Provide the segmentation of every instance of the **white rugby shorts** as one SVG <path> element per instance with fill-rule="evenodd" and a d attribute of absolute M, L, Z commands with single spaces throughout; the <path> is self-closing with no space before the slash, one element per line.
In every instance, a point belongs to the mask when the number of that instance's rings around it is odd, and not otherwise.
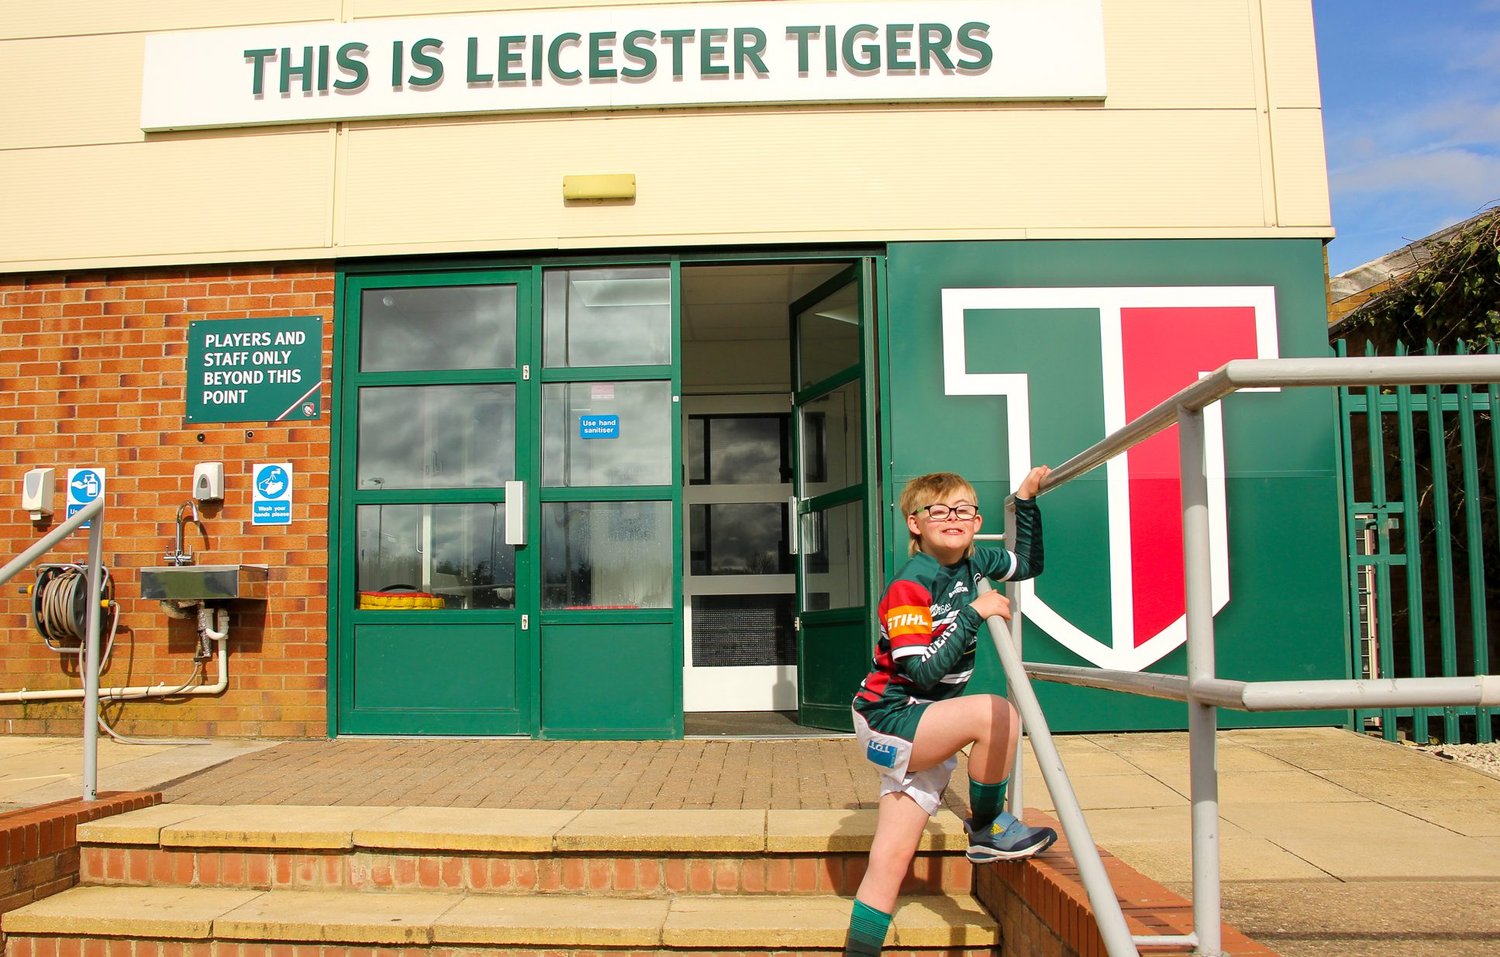
<path fill-rule="evenodd" d="M 944 792 L 957 765 L 956 755 L 937 765 L 922 771 L 909 773 L 907 769 L 913 745 L 909 740 L 872 729 L 862 714 L 852 708 L 856 737 L 867 759 L 876 767 L 881 782 L 880 797 L 897 792 L 907 794 L 932 817 L 942 806 Z"/>

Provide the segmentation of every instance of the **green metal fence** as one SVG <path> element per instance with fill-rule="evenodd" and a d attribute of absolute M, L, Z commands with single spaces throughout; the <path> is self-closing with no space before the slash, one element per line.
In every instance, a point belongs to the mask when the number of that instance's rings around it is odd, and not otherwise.
<path fill-rule="evenodd" d="M 1368 678 L 1487 675 L 1500 650 L 1495 631 L 1500 628 L 1500 536 L 1496 521 L 1497 477 L 1500 473 L 1500 424 L 1493 413 L 1499 407 L 1500 386 L 1488 384 L 1454 386 L 1339 388 L 1339 401 L 1350 586 L 1348 590 L 1354 676 Z M 1495 740 L 1497 708 L 1394 708 L 1355 711 L 1358 728 L 1377 728 L 1391 741 L 1406 733 L 1419 743 Z M 1341 357 L 1348 347 L 1340 340 L 1335 347 Z M 1430 341 L 1422 353 L 1437 354 Z M 1483 351 L 1495 354 L 1493 342 Z"/>

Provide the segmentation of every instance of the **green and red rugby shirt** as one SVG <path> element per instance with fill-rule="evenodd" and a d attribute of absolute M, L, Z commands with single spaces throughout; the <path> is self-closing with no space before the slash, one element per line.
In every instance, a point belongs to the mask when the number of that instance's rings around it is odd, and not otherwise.
<path fill-rule="evenodd" d="M 985 577 L 998 581 L 1030 579 L 1042 572 L 1044 555 L 1040 511 L 1034 500 L 1017 498 L 1014 550 L 977 547 L 973 556 L 946 567 L 926 553 L 919 552 L 906 563 L 885 590 L 878 607 L 880 634 L 874 653 L 873 666 L 855 696 L 853 705 L 875 729 L 908 737 L 916 727 L 891 716 L 912 701 L 940 701 L 961 694 L 973 672 L 978 629 L 983 620 L 970 604 L 977 595 L 978 582 Z"/>

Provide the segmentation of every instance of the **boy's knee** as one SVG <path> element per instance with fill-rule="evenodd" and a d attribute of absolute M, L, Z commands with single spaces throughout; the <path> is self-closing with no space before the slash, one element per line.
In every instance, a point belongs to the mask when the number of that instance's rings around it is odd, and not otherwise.
<path fill-rule="evenodd" d="M 998 725 L 1005 725 L 1018 720 L 1016 710 L 1009 700 L 999 695 L 987 695 L 991 722 Z"/>

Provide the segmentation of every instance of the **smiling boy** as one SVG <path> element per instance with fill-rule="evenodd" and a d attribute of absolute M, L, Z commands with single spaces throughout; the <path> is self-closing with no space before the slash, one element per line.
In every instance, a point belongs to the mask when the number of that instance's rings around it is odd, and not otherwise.
<path fill-rule="evenodd" d="M 1042 465 L 1031 470 L 1016 490 L 1016 531 L 1012 549 L 975 548 L 974 538 L 983 524 L 973 486 L 957 474 L 944 472 L 918 476 L 904 487 L 899 504 L 908 526 L 910 557 L 887 588 L 879 604 L 880 633 L 871 670 L 853 700 L 855 733 L 882 778 L 878 817 L 867 870 L 856 894 L 845 954 L 866 957 L 880 954 L 900 887 L 929 817 L 937 812 L 960 750 L 971 745 L 968 764 L 970 809 L 968 859 L 976 863 L 1022 859 L 1042 852 L 1057 839 L 1053 829 L 1028 826 L 1002 809 L 1020 730 L 1015 707 L 997 694 L 962 695 L 973 671 L 979 626 L 992 615 L 1010 619 L 1009 601 L 1000 591 L 978 592 L 980 579 L 1017 580 L 1037 576 L 1043 569 L 1042 522 L 1035 498 L 1050 470 Z"/>

